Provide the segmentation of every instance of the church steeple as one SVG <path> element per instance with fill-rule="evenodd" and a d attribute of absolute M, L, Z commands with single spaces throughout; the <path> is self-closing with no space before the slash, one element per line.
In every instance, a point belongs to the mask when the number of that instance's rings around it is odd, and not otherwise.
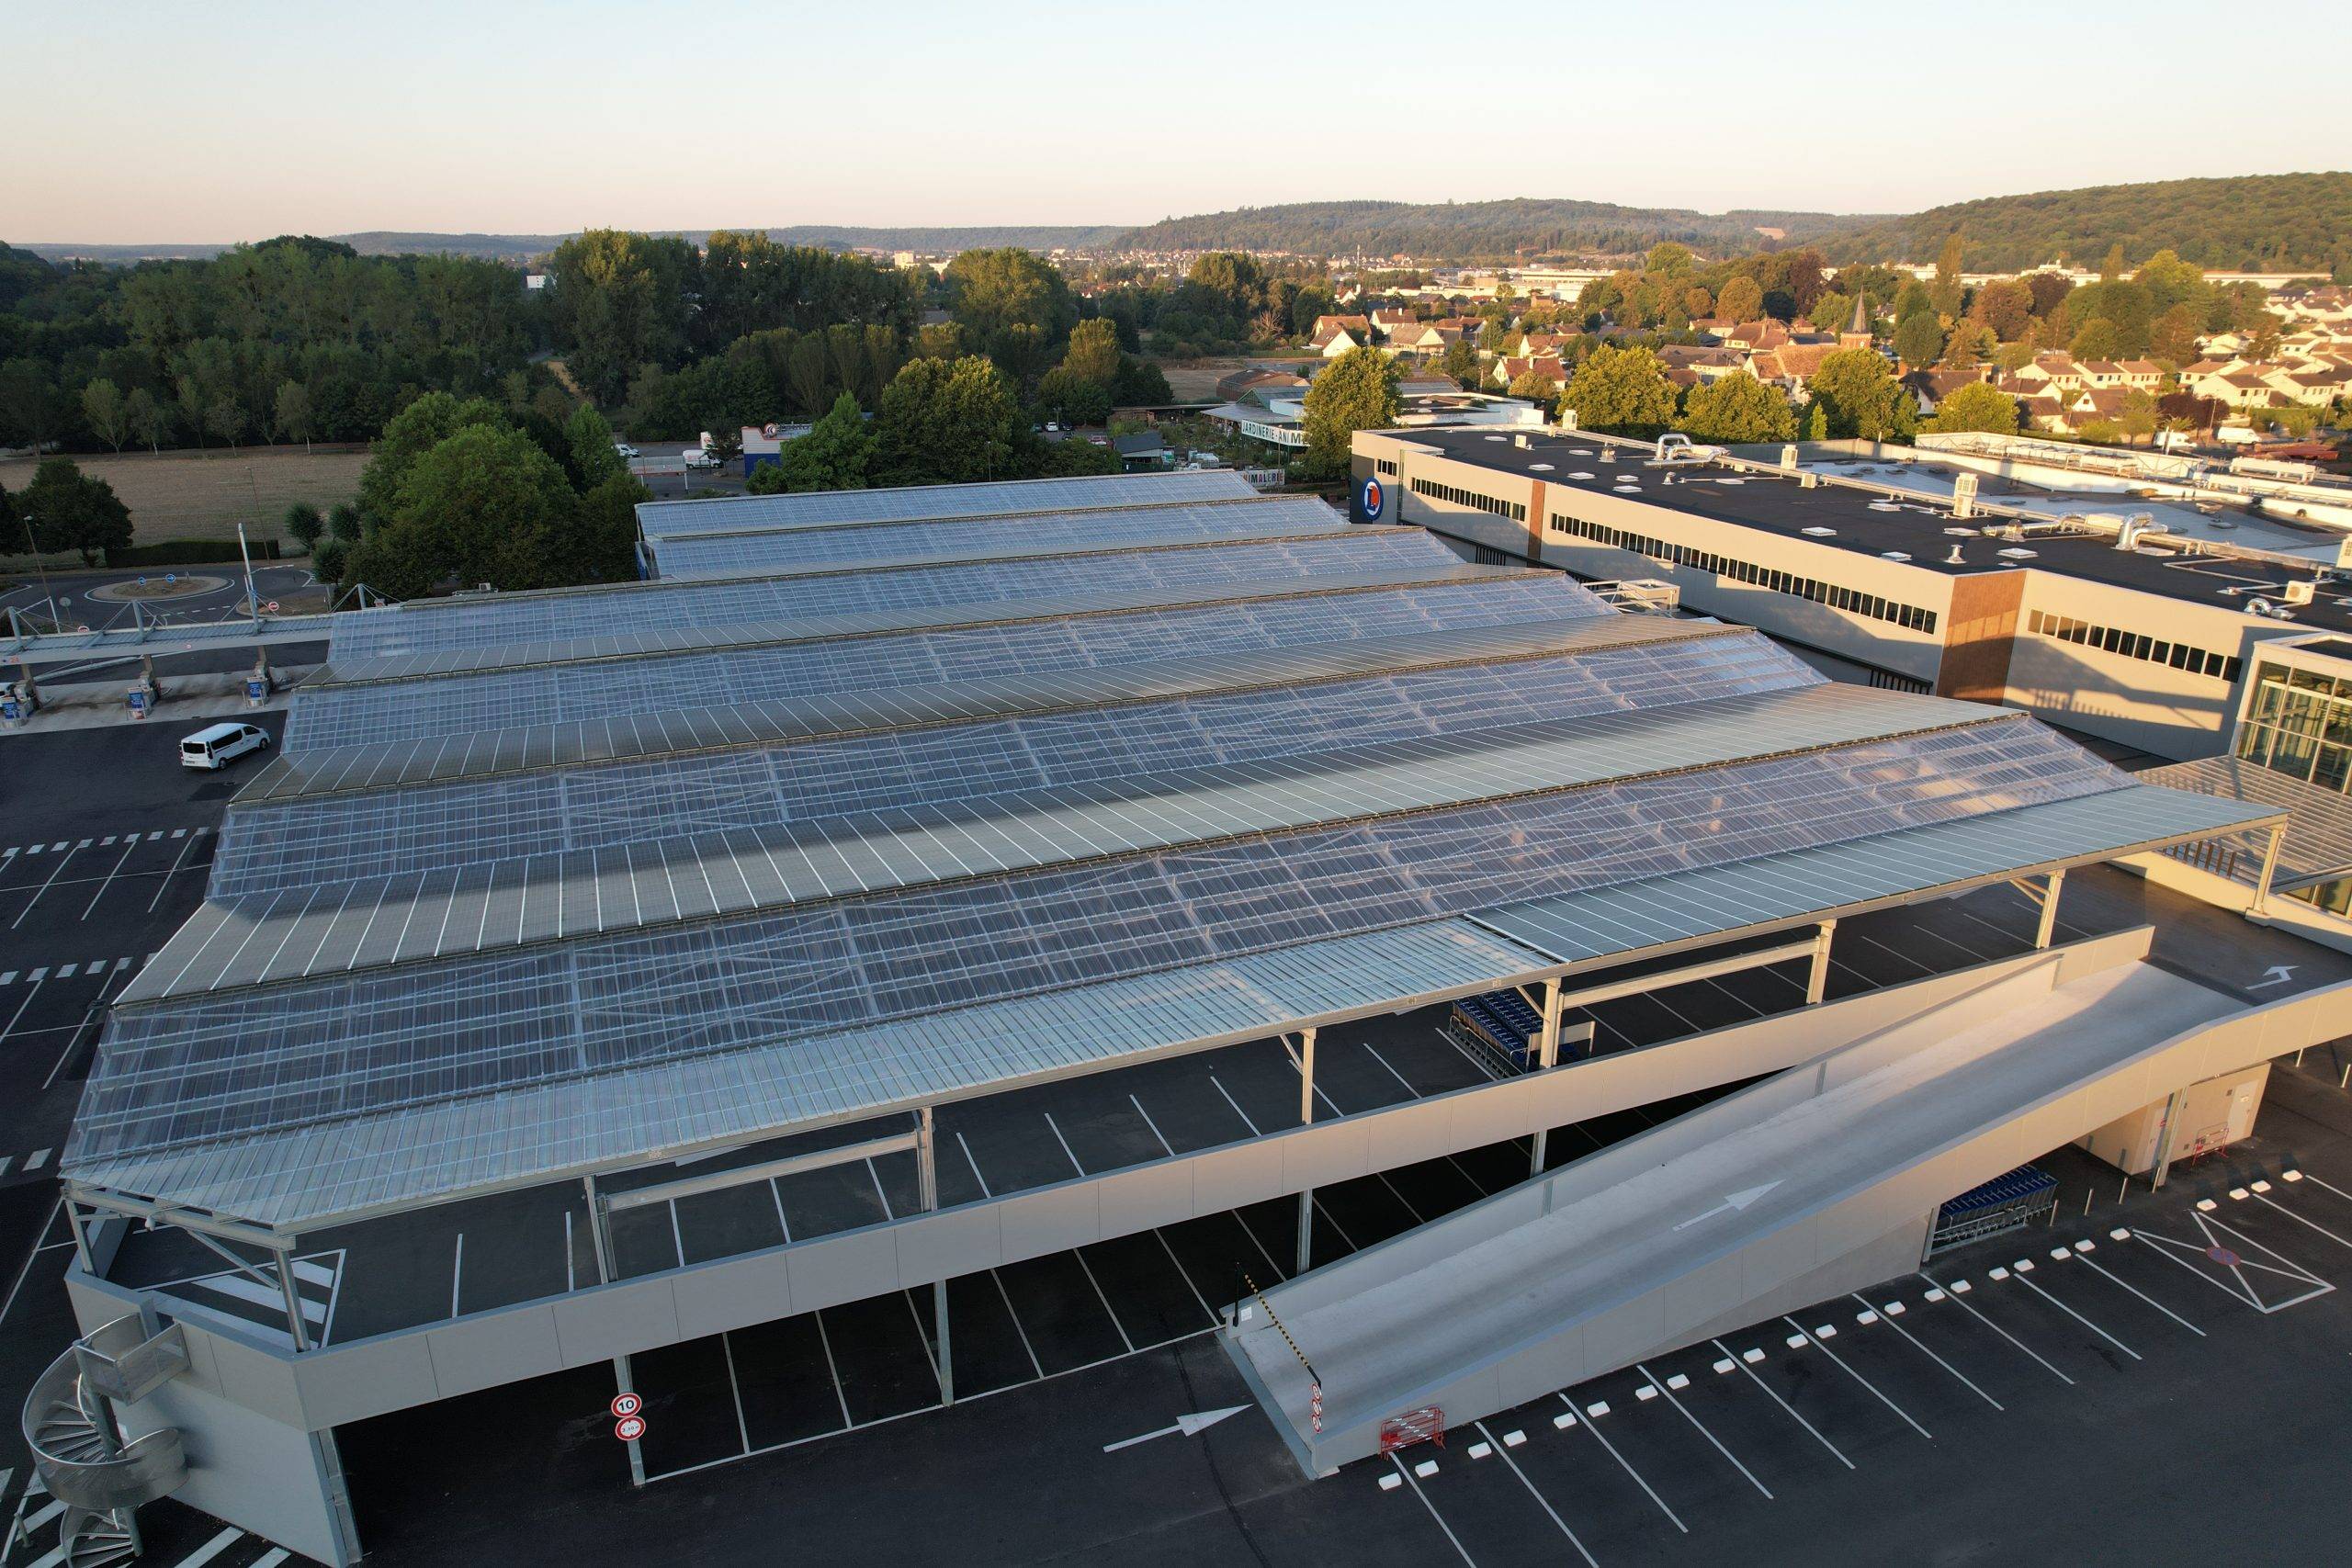
<path fill-rule="evenodd" d="M 1858 295 L 1851 319 L 1846 329 L 1838 334 L 1840 349 L 1856 348 L 1867 348 L 1871 345 L 1873 334 L 1868 314 L 1865 298 Z"/>

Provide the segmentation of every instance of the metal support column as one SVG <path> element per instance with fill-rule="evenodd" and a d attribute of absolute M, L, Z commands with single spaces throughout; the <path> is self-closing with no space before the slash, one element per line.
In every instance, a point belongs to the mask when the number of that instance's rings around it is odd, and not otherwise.
<path fill-rule="evenodd" d="M 1303 1030 L 1300 1057 L 1301 1087 L 1301 1125 L 1310 1125 L 1314 1120 L 1314 1072 L 1317 1029 L 1309 1027 Z M 1300 1192 L 1295 1275 L 1306 1273 L 1310 1267 L 1313 1191 L 1311 1185 Z"/>
<path fill-rule="evenodd" d="M 2256 882 L 2255 895 L 2248 909 L 2249 916 L 2257 919 L 2267 918 L 2268 901 L 2286 829 L 2285 823 L 2271 829 L 2266 846 L 2262 866 Z"/>
<path fill-rule="evenodd" d="M 69 1197 L 63 1202 L 75 1247 L 78 1263 L 85 1273 L 95 1275 L 98 1272 L 85 1228 L 86 1223 L 81 1213 L 78 1202 Z"/>
<path fill-rule="evenodd" d="M 599 1282 L 609 1285 L 615 1279 L 615 1255 L 610 1237 L 609 1213 L 594 1175 L 582 1178 Z M 647 1480 L 639 1440 L 626 1440 L 632 1485 L 641 1487 Z M 614 1358 L 616 1393 L 634 1393 L 631 1359 L 626 1353 Z"/>
<path fill-rule="evenodd" d="M 2065 872 L 2062 868 L 2049 874 L 2041 895 L 2040 915 L 2034 946 L 2038 950 L 2046 949 L 2052 942 Z"/>
<path fill-rule="evenodd" d="M 1561 1030 L 1563 987 L 1561 979 L 1555 976 L 1545 982 L 1541 1016 L 1541 1028 L 1537 1042 L 1537 1063 L 1539 1071 L 1546 1071 L 1556 1066 Z M 1548 1137 L 1548 1127 L 1538 1127 L 1532 1140 L 1530 1178 L 1541 1175 L 1544 1168 Z"/>
<path fill-rule="evenodd" d="M 291 1247 L 277 1248 L 274 1253 L 278 1285 L 288 1316 L 294 1347 L 298 1353 L 311 1348 L 293 1270 Z"/>
<path fill-rule="evenodd" d="M 2165 1184 L 2172 1159 L 2177 1125 L 2185 1111 L 2187 1089 L 2176 1091 L 2168 1098 L 2150 1179 L 2152 1190 L 2161 1190 Z"/>
<path fill-rule="evenodd" d="M 925 1106 L 918 1110 L 918 1144 L 919 1182 L 922 1209 L 926 1213 L 935 1212 L 939 1205 L 935 1156 L 936 1144 L 933 1108 Z M 955 1400 L 947 1283 L 944 1278 L 933 1283 L 938 1375 L 943 1404 L 952 1404 Z"/>
<path fill-rule="evenodd" d="M 1828 976 L 1832 939 L 1837 924 L 1835 919 L 1819 921 L 1815 937 L 1806 996 L 1807 1004 L 1818 1004 L 1824 1000 Z"/>

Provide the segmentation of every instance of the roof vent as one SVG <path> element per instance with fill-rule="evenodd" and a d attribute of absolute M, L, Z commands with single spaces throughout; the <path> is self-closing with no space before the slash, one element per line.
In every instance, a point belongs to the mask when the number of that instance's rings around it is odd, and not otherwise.
<path fill-rule="evenodd" d="M 1943 531 L 1947 536 L 1963 538 L 1969 538 L 1978 536 L 1978 530 L 1960 527 L 1946 527 Z"/>
<path fill-rule="evenodd" d="M 1549 472 L 1554 471 L 1554 465 L 1547 463 L 1532 463 L 1529 469 L 1533 472 Z"/>
<path fill-rule="evenodd" d="M 1966 564 L 1961 544 L 1954 543 L 1944 561 L 1946 565 L 1957 566 Z"/>
<path fill-rule="evenodd" d="M 2036 558 L 2037 552 L 2030 549 L 2012 547 L 2000 549 L 1997 553 L 2000 557 L 2015 561 L 2019 561 Z"/>
<path fill-rule="evenodd" d="M 1576 470 L 1570 472 L 1567 476 L 1570 479 L 1578 480 L 1592 480 L 1595 477 L 1589 470 Z"/>
<path fill-rule="evenodd" d="M 1826 526 L 1812 525 L 1804 527 L 1802 531 L 1806 536 L 1815 537 L 1836 537 L 1836 530 Z"/>
<path fill-rule="evenodd" d="M 1909 554 L 1900 551 L 1886 551 L 1881 553 L 1881 558 L 1900 562 L 1907 562 L 1912 558 Z"/>

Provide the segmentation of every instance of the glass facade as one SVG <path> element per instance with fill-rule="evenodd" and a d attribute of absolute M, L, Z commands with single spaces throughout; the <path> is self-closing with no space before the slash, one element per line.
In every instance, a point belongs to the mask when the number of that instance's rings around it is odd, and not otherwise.
<path fill-rule="evenodd" d="M 2352 676 L 2264 661 L 2257 665 L 2255 686 L 2237 737 L 2236 753 L 2240 758 L 2301 782 L 2338 793 L 2352 793 Z"/>

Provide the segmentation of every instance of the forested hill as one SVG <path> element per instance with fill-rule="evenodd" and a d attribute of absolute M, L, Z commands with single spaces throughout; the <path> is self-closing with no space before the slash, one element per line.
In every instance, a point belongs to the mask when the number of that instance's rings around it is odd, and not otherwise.
<path fill-rule="evenodd" d="M 1835 228 L 1879 220 L 1809 212 L 1736 211 L 1714 215 L 1682 209 L 1643 209 L 1579 200 L 1521 198 L 1472 203 L 1417 204 L 1366 200 L 1292 204 L 1168 220 L 1123 233 L 1109 243 L 1115 250 L 1280 250 L 1316 254 L 1408 255 L 1417 259 L 1468 261 L 1556 253 L 1627 254 L 1670 240 L 1716 254 L 1746 254 L 1760 247 L 1767 229 L 1781 231 L 1789 242 L 1808 242 Z"/>
<path fill-rule="evenodd" d="M 1908 217 L 1862 221 L 1820 242 L 1831 261 L 1934 261 L 1948 235 L 1963 236 L 1965 268 L 2011 272 L 2053 260 L 2094 266 L 2118 243 L 2132 265 L 2160 250 L 2171 249 L 2186 261 L 2211 269 L 2309 269 L 2317 274 L 2352 265 L 2352 172 L 2187 179 L 1999 197 L 1939 207 Z"/>
<path fill-rule="evenodd" d="M 802 225 L 766 229 L 767 236 L 780 243 L 817 246 L 840 251 L 854 249 L 907 250 L 935 254 L 1010 245 L 1039 251 L 1093 246 L 1120 232 L 1116 226 L 1012 226 L 869 228 L 826 225 Z M 331 236 L 364 257 L 427 254 L 521 264 L 545 256 L 571 236 L 566 234 L 504 234 L 378 231 Z M 85 259 L 122 265 L 152 259 L 209 259 L 232 248 L 225 244 L 84 244 L 44 243 L 20 246 L 51 261 Z M 661 231 L 661 237 L 683 237 L 700 246 L 711 231 Z"/>

